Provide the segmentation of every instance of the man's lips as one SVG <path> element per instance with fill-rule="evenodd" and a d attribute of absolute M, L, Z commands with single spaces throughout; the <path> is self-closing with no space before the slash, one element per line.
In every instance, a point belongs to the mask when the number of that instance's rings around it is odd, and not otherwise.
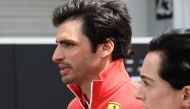
<path fill-rule="evenodd" d="M 63 76 L 68 74 L 68 70 L 71 68 L 65 65 L 60 64 L 59 66 L 60 70 L 60 74 Z"/>

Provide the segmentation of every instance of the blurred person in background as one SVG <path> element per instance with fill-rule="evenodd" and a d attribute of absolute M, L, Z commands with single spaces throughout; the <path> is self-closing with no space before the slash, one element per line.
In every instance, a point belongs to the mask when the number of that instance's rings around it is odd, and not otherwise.
<path fill-rule="evenodd" d="M 149 43 L 148 48 L 148 52 L 144 60 L 141 70 L 140 74 L 141 78 L 141 86 L 137 94 L 136 93 L 136 98 L 142 101 L 144 105 L 147 109 L 190 109 L 190 29 L 174 29 L 176 30 L 171 30 L 165 33 L 158 37 L 153 38 L 151 42 Z"/>
<path fill-rule="evenodd" d="M 139 85 L 135 82 L 130 79 L 128 75 L 124 66 L 124 60 L 130 55 L 131 39 L 132 32 L 131 31 L 130 17 L 127 10 L 126 4 L 118 0 L 70 0 L 59 6 L 54 10 L 53 17 L 53 24 L 58 28 L 56 38 L 57 47 L 56 48 L 52 58 L 54 62 L 58 64 L 62 78 L 62 80 L 76 96 L 70 103 L 68 106 L 68 109 L 143 109 L 142 103 L 135 98 L 135 94 Z"/>

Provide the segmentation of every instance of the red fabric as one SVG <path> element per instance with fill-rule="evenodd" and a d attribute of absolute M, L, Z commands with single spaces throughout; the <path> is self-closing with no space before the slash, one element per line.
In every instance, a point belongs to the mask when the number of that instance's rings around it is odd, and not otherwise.
<path fill-rule="evenodd" d="M 144 109 L 142 105 L 141 101 L 137 100 L 134 95 L 135 95 L 136 92 L 139 85 L 135 82 L 130 79 L 124 67 L 123 60 L 124 59 L 120 59 L 113 62 L 106 68 L 102 71 L 100 73 L 101 80 L 94 80 L 92 83 L 91 99 L 90 100 L 89 109 L 108 109 L 108 105 L 113 102 L 117 104 L 119 104 L 120 109 Z M 67 109 L 88 109 L 84 107 L 84 102 L 85 98 L 84 98 L 79 86 L 75 84 L 69 84 L 68 86 L 70 89 L 76 96 L 69 104 Z"/>

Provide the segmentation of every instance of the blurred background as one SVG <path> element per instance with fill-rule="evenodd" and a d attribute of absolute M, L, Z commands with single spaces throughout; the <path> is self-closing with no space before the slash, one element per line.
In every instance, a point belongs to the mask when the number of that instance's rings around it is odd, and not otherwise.
<path fill-rule="evenodd" d="M 0 0 L 0 109 L 66 109 L 69 102 L 73 97 L 73 96 L 66 86 L 61 80 L 57 66 L 52 62 L 51 57 L 55 48 L 55 40 L 56 28 L 54 28 L 51 21 L 53 9 L 59 4 L 64 2 L 64 0 Z M 139 79 L 139 72 L 146 50 L 146 46 L 152 37 L 173 28 L 190 28 L 190 0 L 123 0 L 127 4 L 130 16 L 131 16 L 132 20 L 133 37 L 132 41 L 135 52 L 135 58 L 130 60 L 125 60 L 125 64 L 129 74 L 132 78 L 138 81 Z"/>

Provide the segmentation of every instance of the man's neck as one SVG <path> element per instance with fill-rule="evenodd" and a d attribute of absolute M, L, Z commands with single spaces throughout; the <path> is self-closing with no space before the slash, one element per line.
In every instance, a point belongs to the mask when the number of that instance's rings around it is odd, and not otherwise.
<path fill-rule="evenodd" d="M 89 79 L 86 81 L 84 81 L 80 84 L 79 85 L 82 91 L 86 96 L 88 101 L 90 100 L 91 92 L 91 84 L 93 80 L 97 80 L 100 79 L 100 75 L 99 75 L 102 70 L 108 66 L 109 66 L 110 62 L 111 64 L 111 58 L 110 60 L 104 61 L 104 62 L 101 66 L 100 64 L 101 68 L 100 66 L 98 70 L 96 69 L 98 73 L 93 73 L 96 75 L 93 75 L 91 79 Z"/>
<path fill-rule="evenodd" d="M 91 85 L 93 84 L 90 84 L 94 81 L 92 80 L 96 80 L 100 79 L 99 74 L 93 77 L 95 78 L 84 82 L 80 84 L 79 85 L 82 91 L 85 95 L 87 98 L 85 98 L 89 101 L 90 100 L 91 92 Z"/>

